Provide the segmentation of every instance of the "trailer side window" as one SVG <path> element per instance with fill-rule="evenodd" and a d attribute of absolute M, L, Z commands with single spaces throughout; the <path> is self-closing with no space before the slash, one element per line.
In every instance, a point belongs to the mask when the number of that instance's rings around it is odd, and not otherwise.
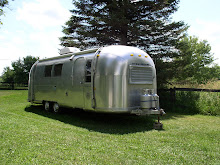
<path fill-rule="evenodd" d="M 44 76 L 47 77 L 51 77 L 51 75 L 52 65 L 47 65 L 46 67 L 45 65 Z"/>
<path fill-rule="evenodd" d="M 86 63 L 86 71 L 85 78 L 85 82 L 91 82 L 91 66 L 92 60 L 88 60 Z"/>
<path fill-rule="evenodd" d="M 54 76 L 61 76 L 62 70 L 62 68 L 63 64 L 58 64 L 54 66 Z"/>

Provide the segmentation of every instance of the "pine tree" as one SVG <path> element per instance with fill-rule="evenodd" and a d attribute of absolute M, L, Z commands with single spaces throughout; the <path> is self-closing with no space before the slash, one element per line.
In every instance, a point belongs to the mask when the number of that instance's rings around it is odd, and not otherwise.
<path fill-rule="evenodd" d="M 73 2 L 76 9 L 71 10 L 72 15 L 69 21 L 68 20 L 63 28 L 64 37 L 60 38 L 62 46 L 72 46 L 84 49 L 99 46 L 117 44 L 135 46 L 144 50 L 156 61 L 158 72 L 162 76 L 161 80 L 165 80 L 173 74 L 168 75 L 163 73 L 162 71 L 167 71 L 167 69 L 171 68 L 171 63 L 164 62 L 165 59 L 171 59 L 177 56 L 175 48 L 176 43 L 183 35 L 187 27 L 183 22 L 172 22 L 170 16 L 176 11 L 177 11 L 179 0 L 78 0 Z"/>

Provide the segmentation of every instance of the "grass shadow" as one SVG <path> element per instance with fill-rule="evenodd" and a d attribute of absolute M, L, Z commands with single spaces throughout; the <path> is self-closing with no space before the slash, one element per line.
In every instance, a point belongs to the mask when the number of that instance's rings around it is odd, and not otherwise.
<path fill-rule="evenodd" d="M 39 105 L 30 105 L 25 108 L 25 111 L 28 112 L 36 114 L 49 118 L 63 122 L 67 124 L 73 125 L 79 127 L 88 129 L 90 131 L 112 134 L 126 134 L 139 132 L 143 132 L 153 130 L 153 123 L 156 121 L 157 117 L 155 116 L 138 116 L 122 114 L 109 114 L 101 113 L 87 112 L 82 110 L 76 109 L 72 109 L 62 108 L 62 112 L 58 114 L 55 114 L 51 112 L 48 112 L 44 111 L 43 106 Z"/>

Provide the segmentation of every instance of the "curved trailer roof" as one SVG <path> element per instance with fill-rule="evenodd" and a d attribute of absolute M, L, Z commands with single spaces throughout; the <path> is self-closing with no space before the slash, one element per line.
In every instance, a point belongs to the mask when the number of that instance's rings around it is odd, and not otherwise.
<path fill-rule="evenodd" d="M 66 55 L 62 55 L 49 58 L 39 60 L 39 62 L 43 61 L 47 61 L 56 59 L 60 59 L 64 58 L 69 57 L 73 58 L 74 56 L 90 53 L 94 53 L 100 48 L 96 48 L 94 49 L 90 49 L 78 52 L 74 53 L 70 53 Z"/>

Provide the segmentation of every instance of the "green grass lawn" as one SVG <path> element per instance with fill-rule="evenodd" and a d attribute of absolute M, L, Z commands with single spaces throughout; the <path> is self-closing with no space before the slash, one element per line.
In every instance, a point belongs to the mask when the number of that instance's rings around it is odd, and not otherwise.
<path fill-rule="evenodd" d="M 73 111 L 66 109 L 60 114 L 56 114 L 44 112 L 42 106 L 36 105 L 32 105 L 27 102 L 27 91 L 0 91 L 0 164 L 132 164 L 199 164 L 220 164 L 220 116 L 184 115 L 169 113 L 161 119 L 165 128 L 159 131 L 153 129 L 153 124 L 157 116 L 142 117 L 123 115 L 101 114 L 91 113 L 79 111 Z"/>

